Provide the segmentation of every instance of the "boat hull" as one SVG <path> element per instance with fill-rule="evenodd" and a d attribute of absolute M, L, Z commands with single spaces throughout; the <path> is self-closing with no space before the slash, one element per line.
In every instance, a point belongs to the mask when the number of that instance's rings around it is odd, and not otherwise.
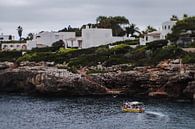
<path fill-rule="evenodd" d="M 130 109 L 122 108 L 123 113 L 124 112 L 135 113 L 144 113 L 144 110 L 138 109 Z"/>

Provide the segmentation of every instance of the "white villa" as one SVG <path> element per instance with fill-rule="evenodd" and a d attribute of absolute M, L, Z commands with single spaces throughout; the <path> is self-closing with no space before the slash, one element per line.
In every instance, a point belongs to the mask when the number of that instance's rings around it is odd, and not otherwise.
<path fill-rule="evenodd" d="M 167 34 L 172 33 L 172 29 L 173 27 L 176 23 L 176 21 L 168 21 L 163 23 L 162 22 L 162 26 L 161 30 L 152 32 L 147 34 L 145 34 L 143 38 L 140 38 L 140 45 L 147 45 L 145 44 L 156 40 L 166 39 Z"/>
<path fill-rule="evenodd" d="M 74 32 L 40 32 L 39 34 L 35 35 L 33 40 L 29 41 L 27 41 L 27 47 L 29 51 L 30 49 L 38 47 L 38 48 L 43 47 L 50 47 L 52 44 L 53 43 L 60 40 L 63 40 L 65 44 L 65 47 L 76 47 L 81 49 L 85 48 L 96 47 L 101 45 L 105 45 L 109 43 L 112 43 L 117 41 L 121 41 L 126 40 L 131 38 L 127 37 L 113 37 L 112 33 L 112 29 L 93 28 L 89 28 L 87 25 L 86 29 L 82 29 L 82 36 L 80 37 L 76 37 L 76 33 Z"/>
<path fill-rule="evenodd" d="M 33 48 L 39 48 L 46 47 L 50 47 L 52 44 L 53 43 L 57 41 L 62 40 L 65 42 L 68 40 L 66 39 L 76 38 L 75 33 L 76 32 L 49 32 L 45 31 L 47 32 L 40 32 L 40 33 L 33 36 L 33 40 L 31 40 L 27 41 L 27 49 L 30 50 Z"/>
<path fill-rule="evenodd" d="M 82 44 L 83 44 L 82 48 L 86 48 L 95 47 L 102 45 L 104 45 L 115 42 L 130 39 L 129 37 L 117 37 L 112 35 L 112 29 L 107 29 L 95 28 L 91 28 L 87 27 L 87 28 L 82 30 Z"/>
<path fill-rule="evenodd" d="M 4 51 L 8 51 L 17 50 L 18 51 L 23 50 L 27 50 L 27 48 L 26 43 L 13 43 L 9 42 L 11 43 L 2 43 L 1 46 L 1 50 Z"/>
<path fill-rule="evenodd" d="M 0 41 L 11 41 L 15 39 L 15 37 L 11 35 L 4 35 L 2 32 L 0 35 Z"/>
<path fill-rule="evenodd" d="M 1 46 L 0 44 L 1 48 L 0 49 L 3 51 L 7 51 L 18 50 L 18 51 L 22 50 L 26 50 L 27 48 L 26 43 L 22 43 L 14 41 L 15 39 L 15 37 L 11 35 L 4 35 L 3 32 L 0 36 L 0 42 Z"/>

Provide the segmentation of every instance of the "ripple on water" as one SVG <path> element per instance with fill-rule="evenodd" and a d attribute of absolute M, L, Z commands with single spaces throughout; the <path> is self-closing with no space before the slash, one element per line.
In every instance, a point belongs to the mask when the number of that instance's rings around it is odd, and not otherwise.
<path fill-rule="evenodd" d="M 52 129 L 56 128 L 61 129 L 67 128 L 65 129 L 157 129 L 195 129 L 195 106 L 192 104 L 185 104 L 169 102 L 163 102 L 155 100 L 149 101 L 145 101 L 146 109 L 146 113 L 122 113 L 120 107 L 123 102 L 126 98 L 114 98 L 109 97 L 101 98 L 75 98 L 38 98 L 23 96 L 6 96 L 0 95 L 0 129 L 30 129 Z"/>

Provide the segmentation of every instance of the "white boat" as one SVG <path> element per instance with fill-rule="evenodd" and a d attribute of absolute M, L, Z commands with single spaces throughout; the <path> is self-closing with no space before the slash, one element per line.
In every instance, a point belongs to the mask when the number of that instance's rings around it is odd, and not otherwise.
<path fill-rule="evenodd" d="M 125 102 L 122 107 L 122 111 L 125 112 L 138 113 L 142 113 L 146 110 L 144 108 L 144 104 L 141 102 L 133 101 L 135 102 Z"/>

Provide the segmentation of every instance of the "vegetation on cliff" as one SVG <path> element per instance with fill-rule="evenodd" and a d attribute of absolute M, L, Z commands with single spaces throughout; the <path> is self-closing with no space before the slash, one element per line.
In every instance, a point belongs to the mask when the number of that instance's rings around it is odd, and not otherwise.
<path fill-rule="evenodd" d="M 173 45 L 166 46 L 168 41 L 164 40 L 159 40 L 161 41 L 156 41 L 146 45 L 147 46 L 139 46 L 135 48 L 132 48 L 130 44 L 135 42 L 137 41 L 127 42 L 118 42 L 111 45 L 107 45 L 96 47 L 85 49 L 62 48 L 62 47 L 55 51 L 45 51 L 36 50 L 28 52 L 24 55 L 18 58 L 17 60 L 18 62 L 25 61 L 33 61 L 37 62 L 42 61 L 46 61 L 58 63 L 62 64 L 63 63 L 70 67 L 75 67 L 77 68 L 87 66 L 95 66 L 99 64 L 101 64 L 104 66 L 110 66 L 120 64 L 130 64 L 134 66 L 156 65 L 157 64 L 161 61 L 166 59 L 170 59 L 183 58 L 185 63 L 194 63 L 194 54 L 184 52 L 180 47 Z M 51 49 L 53 50 L 53 47 L 49 48 L 46 49 Z"/>

